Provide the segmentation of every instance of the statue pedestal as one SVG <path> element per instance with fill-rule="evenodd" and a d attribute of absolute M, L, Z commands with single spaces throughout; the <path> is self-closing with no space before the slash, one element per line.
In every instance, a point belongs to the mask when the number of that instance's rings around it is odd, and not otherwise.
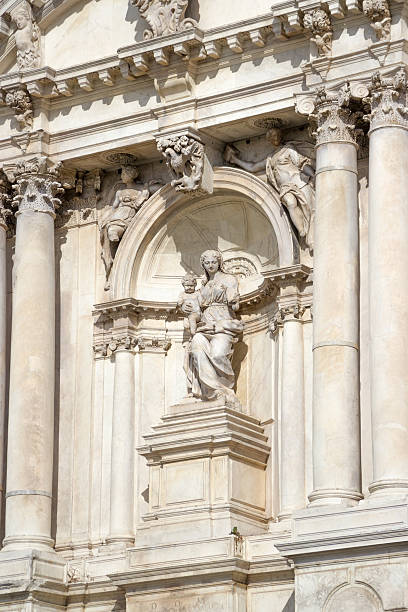
<path fill-rule="evenodd" d="M 266 504 L 266 465 L 270 449 L 264 432 L 258 420 L 226 405 L 222 400 L 207 401 L 187 400 L 180 404 L 170 407 L 168 414 L 162 417 L 161 423 L 152 428 L 155 433 L 145 434 L 146 445 L 138 449 L 148 462 L 150 474 L 149 495 L 149 513 L 142 517 L 144 522 L 137 530 L 137 545 L 198 540 L 227 536 L 235 526 L 241 535 L 261 533 L 267 529 Z"/>

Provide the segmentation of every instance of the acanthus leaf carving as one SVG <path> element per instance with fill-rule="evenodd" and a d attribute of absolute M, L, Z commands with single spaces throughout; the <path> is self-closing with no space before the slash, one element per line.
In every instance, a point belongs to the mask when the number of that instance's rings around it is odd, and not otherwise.
<path fill-rule="evenodd" d="M 165 338 L 153 337 L 139 337 L 138 342 L 139 352 L 167 353 L 171 346 L 171 341 Z"/>
<path fill-rule="evenodd" d="M 17 50 L 17 64 L 20 71 L 22 71 L 40 67 L 41 53 L 41 33 L 38 25 L 35 20 L 31 5 L 27 0 L 23 0 L 10 14 L 11 20 L 16 26 L 16 30 L 14 34 Z"/>
<path fill-rule="evenodd" d="M 303 20 L 304 27 L 312 33 L 311 40 L 316 44 L 319 55 L 329 57 L 331 56 L 332 48 L 333 27 L 332 26 L 329 14 L 323 8 L 317 8 L 305 13 Z"/>
<path fill-rule="evenodd" d="M 144 39 L 150 39 L 173 34 L 196 26 L 197 24 L 194 19 L 185 18 L 185 14 L 190 0 L 131 0 L 131 3 L 139 9 L 141 15 L 148 23 L 151 29 L 144 32 Z"/>
<path fill-rule="evenodd" d="M 13 189 L 15 193 L 13 200 L 13 205 L 19 208 L 17 214 L 29 210 L 48 213 L 55 217 L 55 210 L 60 206 L 61 201 L 57 196 L 65 192 L 59 180 L 59 175 L 61 167 L 61 162 L 56 163 L 44 156 L 40 156 L 27 160 L 19 161 L 13 173 Z"/>
<path fill-rule="evenodd" d="M 5 103 L 14 111 L 16 119 L 19 125 L 20 129 L 28 131 L 33 127 L 33 107 L 32 100 L 25 87 L 21 85 L 14 89 L 7 91 L 5 95 Z"/>
<path fill-rule="evenodd" d="M 108 347 L 112 354 L 119 350 L 123 350 L 130 351 L 134 349 L 137 344 L 137 340 L 131 336 L 127 334 L 122 334 L 124 335 L 119 335 L 112 338 L 112 340 L 108 343 Z"/>
<path fill-rule="evenodd" d="M 367 116 L 371 121 L 371 129 L 381 126 L 394 125 L 398 125 L 408 127 L 407 88 L 407 76 L 404 68 L 401 68 L 393 77 L 384 77 L 377 71 L 372 77 L 369 96 L 364 100 L 371 106 L 371 114 Z"/>
<path fill-rule="evenodd" d="M 388 0 L 363 0 L 362 6 L 364 15 L 370 20 L 370 24 L 375 32 L 378 39 L 382 41 L 387 41 L 390 39 L 391 27 L 391 15 Z"/>
<path fill-rule="evenodd" d="M 8 224 L 13 216 L 12 210 L 10 208 L 12 198 L 10 194 L 11 190 L 11 186 L 5 173 L 0 169 L 0 226 L 7 230 Z"/>
<path fill-rule="evenodd" d="M 356 143 L 358 138 L 363 131 L 355 126 L 357 121 L 363 117 L 363 113 L 360 111 L 353 112 L 350 107 L 351 96 L 352 97 L 350 85 L 347 81 L 338 91 L 329 91 L 323 86 L 316 88 L 315 107 L 315 113 L 310 117 L 317 122 L 317 128 L 315 132 L 317 145 L 333 142 L 347 142 Z"/>

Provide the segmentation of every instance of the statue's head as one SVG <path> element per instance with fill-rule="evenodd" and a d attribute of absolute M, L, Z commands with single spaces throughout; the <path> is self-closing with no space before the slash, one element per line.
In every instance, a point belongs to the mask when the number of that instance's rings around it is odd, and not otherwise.
<path fill-rule="evenodd" d="M 195 275 L 191 272 L 188 272 L 182 279 L 182 284 L 186 293 L 194 293 L 196 289 L 197 280 Z"/>
<path fill-rule="evenodd" d="M 211 275 L 215 274 L 218 270 L 222 270 L 223 264 L 223 260 L 221 252 L 218 250 L 207 250 L 203 252 L 200 258 L 200 262 L 202 267 L 203 268 L 207 278 Z"/>
<path fill-rule="evenodd" d="M 267 131 L 266 137 L 269 142 L 275 146 L 279 146 L 281 144 L 282 140 L 282 134 L 280 129 L 276 127 L 273 127 Z"/>
<path fill-rule="evenodd" d="M 124 183 L 129 183 L 133 181 L 139 176 L 139 172 L 136 166 L 132 165 L 124 165 L 121 169 L 121 178 Z"/>
<path fill-rule="evenodd" d="M 17 29 L 22 30 L 33 20 L 31 7 L 28 2 L 24 2 L 19 6 L 12 12 L 11 17 L 12 21 L 16 24 Z"/>

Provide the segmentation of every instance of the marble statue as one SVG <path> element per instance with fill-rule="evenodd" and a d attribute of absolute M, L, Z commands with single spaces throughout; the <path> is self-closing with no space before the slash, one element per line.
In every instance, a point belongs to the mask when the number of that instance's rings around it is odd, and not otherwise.
<path fill-rule="evenodd" d="M 41 35 L 39 27 L 34 19 L 31 6 L 28 1 L 23 1 L 11 14 L 11 18 L 16 26 L 16 30 L 14 34 L 17 50 L 17 63 L 20 71 L 40 67 L 40 39 Z"/>
<path fill-rule="evenodd" d="M 233 163 L 250 172 L 266 170 L 267 177 L 270 184 L 275 188 L 279 195 L 282 203 L 288 211 L 293 224 L 297 230 L 301 241 L 311 252 L 313 248 L 313 223 L 315 192 L 313 183 L 314 179 L 314 171 L 310 158 L 300 153 L 292 142 L 282 143 L 282 134 L 279 128 L 273 127 L 267 131 L 267 138 L 274 147 L 273 151 L 266 159 L 256 162 L 249 162 L 241 160 L 237 148 L 228 145 L 225 150 L 224 157 L 227 162 Z"/>
<path fill-rule="evenodd" d="M 180 311 L 185 306 L 190 304 L 192 309 L 185 321 L 185 328 L 189 330 L 192 337 L 197 332 L 197 325 L 201 318 L 201 308 L 199 298 L 199 294 L 196 290 L 197 281 L 195 275 L 192 273 L 188 273 L 182 278 L 182 283 L 184 290 L 180 295 L 178 301 L 177 306 Z"/>
<path fill-rule="evenodd" d="M 129 225 L 139 209 L 150 196 L 155 189 L 154 185 L 157 181 L 152 181 L 147 184 L 136 183 L 135 180 L 139 174 L 138 169 L 129 162 L 122 166 L 121 173 L 121 184 L 114 186 L 115 194 L 112 205 L 108 210 L 100 225 L 100 237 L 102 249 L 101 256 L 104 263 L 106 275 L 106 281 L 105 290 L 109 289 L 109 278 L 118 245 Z"/>
<path fill-rule="evenodd" d="M 132 4 L 138 8 L 141 14 L 149 24 L 151 29 L 144 32 L 144 38 L 147 39 L 174 34 L 175 33 L 197 25 L 194 19 L 185 19 L 185 13 L 190 0 L 131 0 Z"/>
<path fill-rule="evenodd" d="M 238 281 L 235 276 L 224 271 L 222 254 L 217 250 L 208 250 L 201 254 L 200 262 L 205 274 L 202 286 L 198 292 L 198 300 L 201 311 L 201 320 L 188 348 L 186 368 L 189 395 L 206 400 L 221 398 L 234 405 L 240 406 L 233 390 L 235 382 L 235 378 L 231 363 L 233 352 L 233 346 L 243 329 L 243 323 L 237 319 L 236 313 L 239 309 L 239 300 Z M 189 316 L 194 312 L 194 307 L 186 299 L 180 309 Z"/>
<path fill-rule="evenodd" d="M 320 56 L 331 57 L 332 47 L 333 29 L 329 15 L 323 8 L 316 8 L 305 13 L 303 21 L 304 23 L 304 27 L 312 33 L 311 40 L 315 43 Z"/>

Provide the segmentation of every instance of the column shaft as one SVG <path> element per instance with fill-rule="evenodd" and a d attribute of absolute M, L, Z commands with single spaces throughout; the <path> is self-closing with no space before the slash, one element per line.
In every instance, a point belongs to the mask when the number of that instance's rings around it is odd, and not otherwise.
<path fill-rule="evenodd" d="M 6 515 L 6 535 L 4 544 L 7 549 L 26 548 L 47 549 L 52 546 L 51 527 L 54 430 L 55 317 L 54 206 L 59 202 L 54 196 L 62 189 L 55 179 L 56 170 L 48 167 L 49 160 L 44 157 L 21 164 L 16 185 L 19 195 L 14 199 L 19 206 L 17 218 L 12 318 L 7 469 Z"/>
<path fill-rule="evenodd" d="M 115 352 L 115 369 L 112 438 L 111 473 L 110 524 L 110 533 L 107 539 L 108 542 L 119 542 L 132 544 L 134 540 L 134 451 L 135 441 L 134 437 L 135 409 L 134 357 L 133 350 L 122 348 L 118 348 Z"/>
<path fill-rule="evenodd" d="M 314 275 L 313 364 L 313 462 L 314 490 L 309 497 L 311 503 L 320 504 L 340 503 L 352 504 L 361 499 L 360 431 L 359 412 L 359 280 L 357 170 L 357 148 L 352 136 L 353 128 L 349 111 L 338 102 L 328 98 L 318 108 L 320 127 L 318 131 L 316 175 L 316 197 Z M 339 126 L 333 131 L 333 125 Z"/>
<path fill-rule="evenodd" d="M 370 486 L 370 491 L 375 494 L 408 494 L 408 381 L 407 362 L 408 328 L 407 305 L 408 293 L 408 123 L 399 111 L 399 105 L 405 107 L 406 89 L 405 74 L 400 80 L 384 79 L 374 81 L 372 107 L 369 160 L 369 295 L 370 329 L 370 379 L 373 439 L 373 482 Z"/>
<path fill-rule="evenodd" d="M 279 519 L 289 518 L 294 510 L 305 506 L 305 428 L 304 405 L 304 368 L 303 345 L 303 324 L 299 318 L 292 317 L 284 320 L 283 333 L 282 368 L 281 434 L 281 482 L 280 487 L 281 499 Z"/>

